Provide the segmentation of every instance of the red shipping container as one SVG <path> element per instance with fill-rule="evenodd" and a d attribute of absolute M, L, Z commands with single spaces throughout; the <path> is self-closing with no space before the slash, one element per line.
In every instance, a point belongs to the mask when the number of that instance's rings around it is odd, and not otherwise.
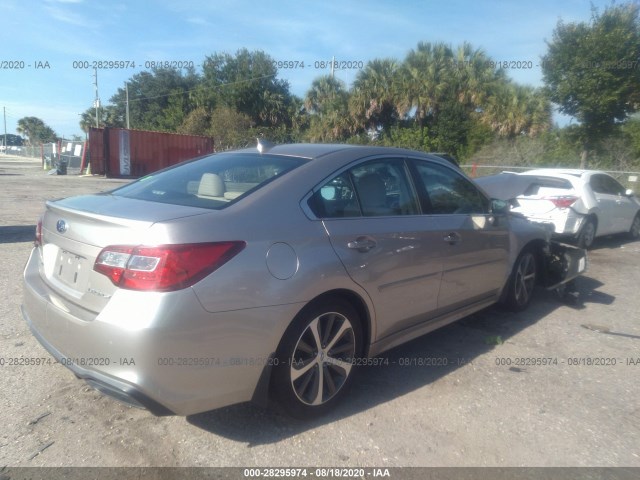
<path fill-rule="evenodd" d="M 91 128 L 89 134 L 89 150 L 92 173 L 104 174 L 109 177 L 131 178 L 140 177 L 186 160 L 214 152 L 214 140 L 210 137 L 125 129 L 124 128 Z"/>

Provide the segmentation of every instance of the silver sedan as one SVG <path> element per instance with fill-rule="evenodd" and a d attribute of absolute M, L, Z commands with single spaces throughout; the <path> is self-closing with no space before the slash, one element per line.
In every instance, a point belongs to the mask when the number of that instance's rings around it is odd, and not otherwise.
<path fill-rule="evenodd" d="M 518 310 L 529 304 L 536 281 L 561 283 L 585 268 L 583 255 L 576 265 L 557 267 L 560 276 L 552 280 L 548 232 L 508 213 L 507 205 L 491 200 L 452 164 L 435 156 L 408 150 L 337 145 L 284 145 L 222 153 L 190 161 L 145 177 L 114 191 L 48 202 L 36 232 L 36 243 L 25 270 L 23 314 L 34 335 L 54 357 L 97 389 L 157 414 L 187 415 L 245 401 L 263 404 L 274 398 L 289 413 L 300 418 L 321 414 L 334 406 L 347 389 L 359 365 L 367 365 L 382 352 L 500 301 Z"/>

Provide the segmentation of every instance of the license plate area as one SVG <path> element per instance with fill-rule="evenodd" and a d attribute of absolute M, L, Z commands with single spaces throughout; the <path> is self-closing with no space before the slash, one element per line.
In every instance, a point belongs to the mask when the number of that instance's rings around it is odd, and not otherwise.
<path fill-rule="evenodd" d="M 87 259 L 72 252 L 61 250 L 58 255 L 54 269 L 54 274 L 57 279 L 63 283 L 69 286 L 77 289 L 84 278 L 87 265 Z"/>

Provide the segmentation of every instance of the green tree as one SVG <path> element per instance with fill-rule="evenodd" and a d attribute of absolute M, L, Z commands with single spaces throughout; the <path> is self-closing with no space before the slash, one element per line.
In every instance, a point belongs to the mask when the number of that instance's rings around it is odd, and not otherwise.
<path fill-rule="evenodd" d="M 182 125 L 190 111 L 195 108 L 192 95 L 201 80 L 194 70 L 189 69 L 184 72 L 178 69 L 164 68 L 159 68 L 151 71 L 144 71 L 136 74 L 128 80 L 128 98 L 130 127 L 137 129 L 175 131 Z M 110 99 L 110 104 L 99 108 L 98 121 L 100 127 L 126 127 L 127 92 L 125 87 L 120 87 Z M 80 126 L 86 133 L 90 127 L 95 127 L 95 108 L 91 107 L 81 114 Z"/>
<path fill-rule="evenodd" d="M 30 145 L 36 145 L 44 143 L 54 142 L 57 140 L 57 136 L 53 129 L 44 123 L 44 121 L 36 117 L 24 117 L 18 120 L 16 131 L 20 134 L 26 136 Z"/>
<path fill-rule="evenodd" d="M 305 97 L 304 105 L 310 116 L 309 128 L 307 132 L 307 139 L 313 142 L 334 141 L 344 141 L 356 131 L 355 123 L 349 112 L 349 94 L 343 82 L 329 75 L 325 75 L 315 79 Z"/>
<path fill-rule="evenodd" d="M 201 106 L 191 111 L 185 118 L 182 124 L 178 129 L 178 133 L 197 135 L 208 135 L 211 125 L 211 115 L 207 109 Z"/>
<path fill-rule="evenodd" d="M 349 94 L 343 82 L 330 75 L 326 75 L 314 79 L 310 88 L 307 92 L 304 101 L 304 105 L 309 113 L 321 116 L 328 114 L 335 110 L 344 111 L 347 105 Z"/>
<path fill-rule="evenodd" d="M 403 78 L 400 82 L 403 99 L 400 103 L 402 114 L 415 109 L 415 115 L 422 130 L 428 122 L 436 123 L 443 106 L 445 96 L 450 93 L 452 76 L 453 54 L 451 47 L 443 43 L 420 42 L 415 50 L 411 50 L 405 59 L 402 71 Z"/>
<path fill-rule="evenodd" d="M 640 158 L 640 118 L 635 118 L 635 116 L 629 119 L 622 127 L 622 131 L 625 136 L 632 147 L 636 158 Z"/>
<path fill-rule="evenodd" d="M 22 137 L 18 135 L 12 134 L 6 134 L 6 139 L 8 147 L 9 146 L 21 146 L 25 143 Z M 5 135 L 0 135 L 0 143 L 4 144 Z"/>
<path fill-rule="evenodd" d="M 196 90 L 200 102 L 211 108 L 215 106 L 224 106 L 229 107 L 240 113 L 247 115 L 255 125 L 269 127 L 291 122 L 288 116 L 288 108 L 292 100 L 288 82 L 277 78 L 277 70 L 271 57 L 262 51 L 251 52 L 246 49 L 241 49 L 234 56 L 226 53 L 217 53 L 206 57 L 203 63 L 203 88 Z"/>
<path fill-rule="evenodd" d="M 98 124 L 99 128 L 104 128 L 105 126 L 116 127 L 121 127 L 125 126 L 116 117 L 116 113 L 112 105 L 105 107 L 98 108 Z M 96 127 L 96 110 L 94 107 L 90 107 L 81 114 L 80 115 L 81 118 L 79 124 L 81 129 L 86 133 L 88 133 L 90 128 Z"/>
<path fill-rule="evenodd" d="M 513 138 L 519 135 L 535 136 L 549 129 L 551 125 L 551 107 L 548 99 L 543 91 L 529 86 L 524 86 L 505 81 L 494 86 L 490 95 L 486 98 L 481 117 L 482 121 L 491 127 L 499 136 Z"/>
<path fill-rule="evenodd" d="M 393 59 L 376 60 L 367 63 L 364 69 L 358 72 L 350 93 L 349 108 L 360 130 L 367 130 L 389 136 L 391 126 L 399 120 L 397 85 L 398 80 L 399 64 Z"/>
<path fill-rule="evenodd" d="M 220 106 L 211 113 L 209 134 L 214 140 L 216 151 L 220 151 L 244 147 L 255 142 L 255 134 L 252 129 L 253 125 L 251 118 L 247 115 L 237 111 L 230 107 L 224 106 Z"/>
<path fill-rule="evenodd" d="M 638 19 L 639 6 L 635 3 L 608 6 L 601 14 L 593 8 L 591 22 L 570 23 L 558 22 L 546 54 L 542 60 L 543 75 L 551 100 L 558 105 L 561 112 L 576 118 L 580 124 L 580 136 L 582 145 L 581 168 L 587 167 L 589 151 L 594 148 L 594 143 L 612 131 L 617 123 L 626 119 L 640 105 L 640 31 Z"/>

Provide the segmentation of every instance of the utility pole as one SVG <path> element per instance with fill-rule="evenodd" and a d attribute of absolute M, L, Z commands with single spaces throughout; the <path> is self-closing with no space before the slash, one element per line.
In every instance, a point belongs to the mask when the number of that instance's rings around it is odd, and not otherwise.
<path fill-rule="evenodd" d="M 129 129 L 130 129 L 129 115 L 129 101 L 128 86 L 128 82 L 125 82 L 126 100 L 126 128 Z"/>
<path fill-rule="evenodd" d="M 98 83 L 97 68 L 94 68 L 94 74 L 95 96 L 94 104 L 95 108 L 95 114 L 96 128 L 99 128 L 99 111 L 100 103 L 98 89 Z"/>
<path fill-rule="evenodd" d="M 5 149 L 4 150 L 6 155 L 7 151 L 7 141 L 6 122 L 6 107 L 3 107 L 4 126 L 4 145 Z"/>

